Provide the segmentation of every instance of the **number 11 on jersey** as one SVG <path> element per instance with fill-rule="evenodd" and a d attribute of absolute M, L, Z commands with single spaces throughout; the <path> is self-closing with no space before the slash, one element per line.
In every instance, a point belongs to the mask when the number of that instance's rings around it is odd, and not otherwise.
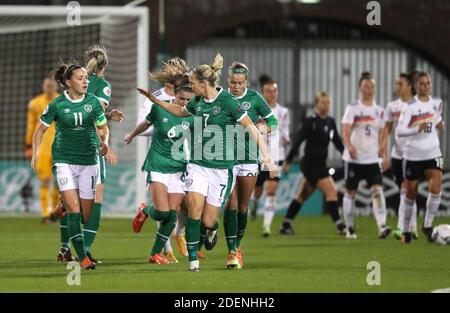
<path fill-rule="evenodd" d="M 82 112 L 74 112 L 73 114 L 74 114 L 75 123 L 76 127 L 78 125 L 82 125 Z"/>

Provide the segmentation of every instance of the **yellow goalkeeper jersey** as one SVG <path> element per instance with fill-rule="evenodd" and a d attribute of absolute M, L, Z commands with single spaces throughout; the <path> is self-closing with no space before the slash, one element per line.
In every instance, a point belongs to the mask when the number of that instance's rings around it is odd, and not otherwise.
<path fill-rule="evenodd" d="M 60 95 L 56 92 L 52 97 L 48 98 L 46 94 L 41 94 L 32 99 L 29 104 L 27 116 L 27 126 L 25 144 L 30 145 L 32 144 L 33 134 L 40 122 L 40 118 L 47 106 L 51 101 Z M 55 124 L 54 121 L 44 135 L 42 142 L 38 151 L 39 155 L 51 155 L 51 150 L 55 133 Z"/>

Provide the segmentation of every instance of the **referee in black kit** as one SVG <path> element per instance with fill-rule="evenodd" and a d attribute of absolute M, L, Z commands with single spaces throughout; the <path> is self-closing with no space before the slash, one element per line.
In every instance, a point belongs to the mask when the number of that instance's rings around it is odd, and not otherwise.
<path fill-rule="evenodd" d="M 325 196 L 327 210 L 341 235 L 345 235 L 345 224 L 341 221 L 338 210 L 338 202 L 337 189 L 326 165 L 326 161 L 328 156 L 328 145 L 331 140 L 336 148 L 342 153 L 344 149 L 344 145 L 338 132 L 334 118 L 328 116 L 330 107 L 330 98 L 327 93 L 321 91 L 315 97 L 315 101 L 314 114 L 306 119 L 298 133 L 283 166 L 283 172 L 287 172 L 292 161 L 297 154 L 302 141 L 306 141 L 304 155 L 300 162 L 300 167 L 304 177 L 300 185 L 300 189 L 296 197 L 291 202 L 280 230 L 280 234 L 287 235 L 291 235 L 295 233 L 292 227 L 292 221 L 300 210 L 302 205 L 315 190 L 317 187 L 321 190 Z"/>

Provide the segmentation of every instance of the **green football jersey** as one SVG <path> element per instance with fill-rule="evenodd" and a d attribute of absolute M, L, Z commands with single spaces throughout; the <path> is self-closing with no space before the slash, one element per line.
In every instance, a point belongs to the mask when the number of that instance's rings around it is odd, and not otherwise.
<path fill-rule="evenodd" d="M 192 116 L 188 117 L 178 117 L 174 115 L 157 105 L 152 105 L 150 113 L 146 117 L 147 122 L 152 124 L 154 128 L 151 145 L 144 163 L 141 169 L 147 171 L 154 171 L 162 173 L 170 173 L 183 172 L 186 170 L 188 147 L 188 138 L 187 134 L 193 125 L 194 118 Z"/>
<path fill-rule="evenodd" d="M 265 120 L 272 116 L 273 114 L 271 109 L 263 97 L 258 92 L 251 89 L 246 89 L 243 95 L 235 98 L 240 102 L 241 107 L 245 110 L 254 124 L 256 124 L 261 118 Z M 245 131 L 242 127 L 238 127 L 239 131 L 237 134 L 237 139 L 235 142 L 236 156 L 238 164 L 253 164 L 259 162 L 259 150 L 255 141 L 251 138 L 250 133 Z"/>
<path fill-rule="evenodd" d="M 89 81 L 88 88 L 87 92 L 90 93 L 94 94 L 96 96 L 108 106 L 109 104 L 110 99 L 111 95 L 111 86 L 109 82 L 104 79 L 104 77 L 98 76 L 96 74 L 92 73 L 93 74 L 89 74 L 88 79 Z"/>
<path fill-rule="evenodd" d="M 235 126 L 242 118 L 246 116 L 246 111 L 242 109 L 236 98 L 222 88 L 218 88 L 219 93 L 215 99 L 207 100 L 202 97 L 193 97 L 186 107 L 187 110 L 196 117 L 194 124 L 193 141 L 191 149 L 191 155 L 190 162 L 205 167 L 221 169 L 227 169 L 231 168 L 236 164 L 234 152 L 234 144 Z"/>
<path fill-rule="evenodd" d="M 97 165 L 98 147 L 96 127 L 106 124 L 106 118 L 100 102 L 97 97 L 91 94 L 85 94 L 83 98 L 78 100 L 71 100 L 66 91 L 49 104 L 41 117 L 41 122 L 48 127 L 54 120 L 56 124 L 56 132 L 52 148 L 52 152 L 53 164 L 60 163 L 64 163 L 76 165 Z"/>

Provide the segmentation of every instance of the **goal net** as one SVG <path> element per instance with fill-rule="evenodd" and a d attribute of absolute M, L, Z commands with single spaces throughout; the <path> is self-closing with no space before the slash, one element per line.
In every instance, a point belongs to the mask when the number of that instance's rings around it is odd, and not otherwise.
<path fill-rule="evenodd" d="M 25 136 L 27 121 L 27 109 L 29 101 L 42 92 L 41 87 L 44 76 L 54 69 L 60 59 L 75 59 L 83 63 L 83 53 L 90 45 L 101 44 L 108 50 L 109 64 L 104 76 L 112 84 L 112 96 L 108 110 L 115 108 L 125 113 L 126 119 L 121 123 L 110 122 L 111 146 L 118 154 L 120 163 L 115 167 L 107 165 L 107 186 L 105 192 L 104 212 L 111 214 L 133 212 L 137 202 L 145 200 L 146 195 L 143 175 L 140 171 L 140 166 L 145 155 L 146 147 L 144 138 L 138 138 L 136 143 L 126 146 L 122 142 L 122 137 L 136 125 L 138 111 L 143 99 L 137 95 L 136 86 L 148 87 L 147 73 L 149 44 L 148 39 L 148 8 L 103 7 L 83 6 L 79 8 L 60 6 L 0 6 L 0 212 L 23 212 L 28 202 L 30 212 L 40 212 L 40 205 L 38 197 L 39 182 L 24 156 Z M 32 189 L 23 188 L 32 185 Z"/>

